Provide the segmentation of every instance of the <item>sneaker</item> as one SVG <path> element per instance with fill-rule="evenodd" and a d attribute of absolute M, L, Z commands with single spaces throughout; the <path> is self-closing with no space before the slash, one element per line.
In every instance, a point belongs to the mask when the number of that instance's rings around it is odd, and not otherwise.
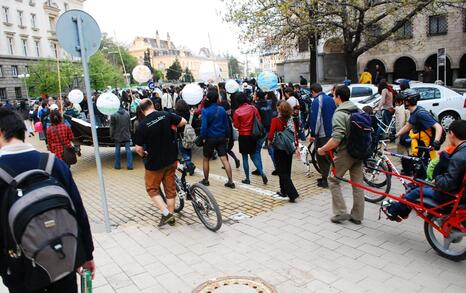
<path fill-rule="evenodd" d="M 162 215 L 161 219 L 158 225 L 158 227 L 162 227 L 163 226 L 170 222 L 175 221 L 175 218 L 173 214 L 170 213 L 166 216 Z"/>
<path fill-rule="evenodd" d="M 382 202 L 380 209 L 387 217 L 389 220 L 397 222 L 401 222 L 403 219 L 401 216 L 392 214 L 389 211 L 389 207 L 391 206 L 392 202 L 386 200 Z"/>
<path fill-rule="evenodd" d="M 267 185 L 268 181 L 268 179 L 264 174 L 262 177 L 263 184 L 266 185 Z"/>
<path fill-rule="evenodd" d="M 351 222 L 357 225 L 361 225 L 362 223 L 362 221 L 360 220 L 355 219 L 352 217 L 348 220 Z"/>
<path fill-rule="evenodd" d="M 133 167 L 128 167 L 127 170 L 133 170 Z"/>
<path fill-rule="evenodd" d="M 199 183 L 205 186 L 209 186 L 210 184 L 208 180 L 204 178 L 205 179 L 202 179 Z"/>
<path fill-rule="evenodd" d="M 255 170 L 250 173 L 253 175 L 260 176 L 260 172 L 257 170 Z"/>
<path fill-rule="evenodd" d="M 122 169 L 119 167 L 114 167 L 114 169 L 118 170 Z"/>
<path fill-rule="evenodd" d="M 277 170 L 273 170 L 271 174 L 274 176 L 278 176 L 278 174 Z"/>
<path fill-rule="evenodd" d="M 240 161 L 241 160 L 237 159 L 235 161 L 235 166 L 236 168 L 240 168 Z"/>
<path fill-rule="evenodd" d="M 169 221 L 168 222 L 168 223 L 170 226 L 174 226 L 176 223 L 176 219 L 174 216 L 173 219 Z"/>
<path fill-rule="evenodd" d="M 229 188 L 234 189 L 235 187 L 235 186 L 234 182 L 228 182 L 224 184 L 224 186 Z"/>
<path fill-rule="evenodd" d="M 245 179 L 241 181 L 243 184 L 250 184 L 250 180 L 249 179 Z"/>
<path fill-rule="evenodd" d="M 337 215 L 333 216 L 330 220 L 334 223 L 339 224 L 345 221 L 350 219 L 350 215 L 346 214 L 341 214 L 343 215 Z"/>
<path fill-rule="evenodd" d="M 318 179 L 317 180 L 317 186 L 323 188 L 328 188 L 328 181 L 325 179 L 320 178 Z"/>
<path fill-rule="evenodd" d="M 277 195 L 284 198 L 288 197 L 288 196 L 284 194 L 279 191 L 275 193 L 277 194 Z"/>

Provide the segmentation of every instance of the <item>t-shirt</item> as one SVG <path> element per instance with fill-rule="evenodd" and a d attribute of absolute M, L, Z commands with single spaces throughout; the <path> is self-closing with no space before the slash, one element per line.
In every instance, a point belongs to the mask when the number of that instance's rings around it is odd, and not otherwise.
<path fill-rule="evenodd" d="M 437 122 L 431 115 L 429 112 L 422 107 L 421 106 L 417 106 L 413 113 L 412 112 L 408 121 L 413 127 L 413 131 L 414 133 L 418 133 L 420 131 L 425 131 L 433 127 Z"/>
<path fill-rule="evenodd" d="M 139 125 L 135 135 L 135 144 L 144 147 L 148 154 L 145 163 L 145 169 L 152 171 L 159 170 L 172 164 L 177 160 L 178 153 L 178 149 L 174 127 L 175 127 L 180 123 L 182 118 L 176 114 L 162 111 L 155 111 L 148 115 Z"/>
<path fill-rule="evenodd" d="M 299 103 L 297 99 L 293 96 L 291 96 L 285 101 L 289 102 L 287 103 L 290 104 L 291 108 L 294 109 L 297 105 L 298 107 Z"/>

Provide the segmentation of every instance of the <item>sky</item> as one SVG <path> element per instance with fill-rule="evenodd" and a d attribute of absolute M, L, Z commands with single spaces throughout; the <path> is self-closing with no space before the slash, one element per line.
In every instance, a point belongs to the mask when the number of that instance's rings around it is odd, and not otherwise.
<path fill-rule="evenodd" d="M 224 54 L 229 53 L 244 62 L 245 58 L 241 53 L 240 43 L 238 39 L 239 31 L 235 26 L 223 22 L 222 17 L 225 13 L 225 3 L 219 0 L 88 0 L 84 4 L 84 10 L 93 16 L 99 25 L 102 32 L 108 33 L 119 41 L 129 45 L 136 36 L 154 37 L 157 29 L 161 39 L 165 39 L 169 31 L 171 39 L 177 47 L 185 46 L 197 54 L 200 48 L 205 47 L 209 48 L 209 33 L 212 45 L 212 50 L 217 54 Z"/>

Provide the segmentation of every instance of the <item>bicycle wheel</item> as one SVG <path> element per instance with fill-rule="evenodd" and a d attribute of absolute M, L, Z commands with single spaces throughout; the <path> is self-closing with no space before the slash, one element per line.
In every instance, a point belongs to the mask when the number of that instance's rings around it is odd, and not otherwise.
<path fill-rule="evenodd" d="M 308 147 L 308 151 L 306 154 L 306 163 L 308 167 L 308 174 L 310 174 L 310 168 L 311 164 L 313 165 L 316 171 L 320 174 L 321 174 L 321 171 L 316 158 L 317 152 L 317 148 L 313 147 L 314 143 L 311 143 Z"/>
<path fill-rule="evenodd" d="M 183 186 L 179 177 L 177 175 L 175 179 L 176 187 L 176 191 L 177 195 L 175 204 L 175 208 L 174 212 L 177 213 L 181 212 L 183 210 L 185 203 L 186 192 L 184 190 Z"/>
<path fill-rule="evenodd" d="M 363 180 L 365 184 L 372 188 L 377 189 L 386 193 L 389 193 L 391 188 L 391 175 L 390 175 L 381 171 L 388 171 L 388 169 L 384 162 L 375 160 L 371 158 L 364 162 L 363 169 Z M 369 192 L 365 192 L 365 200 L 372 203 L 376 203 L 384 199 L 386 196 L 371 193 Z"/>
<path fill-rule="evenodd" d="M 450 233 L 446 238 L 438 231 L 428 222 L 424 222 L 424 230 L 426 238 L 432 248 L 440 255 L 445 258 L 455 261 L 460 261 L 466 259 L 466 240 L 465 233 L 462 233 L 458 228 L 453 228 Z M 440 226 L 442 225 L 442 219 L 431 216 L 428 218 L 437 225 Z"/>
<path fill-rule="evenodd" d="M 222 225 L 222 218 L 220 209 L 212 193 L 203 185 L 197 183 L 191 186 L 192 201 L 191 201 L 194 209 L 197 215 L 206 228 L 214 232 L 220 229 Z"/>

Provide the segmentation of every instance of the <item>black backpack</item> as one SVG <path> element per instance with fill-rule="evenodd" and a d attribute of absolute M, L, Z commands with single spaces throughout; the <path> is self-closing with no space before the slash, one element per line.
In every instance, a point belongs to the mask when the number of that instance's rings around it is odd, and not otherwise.
<path fill-rule="evenodd" d="M 350 114 L 349 121 L 350 119 L 350 129 L 348 137 L 346 138 L 347 142 L 347 150 L 350 156 L 356 159 L 361 160 L 366 160 L 372 155 L 373 151 L 373 141 L 372 134 L 373 130 L 372 125 L 372 120 L 369 114 L 358 110 L 341 110 L 344 112 Z"/>
<path fill-rule="evenodd" d="M 0 177 L 8 186 L 1 201 L 1 212 L 0 216 L 2 228 L 1 233 L 3 253 L 5 257 L 7 269 L 10 274 L 24 277 L 23 282 L 27 290 L 35 291 L 48 286 L 73 272 L 85 262 L 85 258 L 79 226 L 77 222 L 73 203 L 68 193 L 58 181 L 51 175 L 55 158 L 53 154 L 42 153 L 38 168 L 18 174 L 12 173 L 8 166 L 0 165 Z"/>

